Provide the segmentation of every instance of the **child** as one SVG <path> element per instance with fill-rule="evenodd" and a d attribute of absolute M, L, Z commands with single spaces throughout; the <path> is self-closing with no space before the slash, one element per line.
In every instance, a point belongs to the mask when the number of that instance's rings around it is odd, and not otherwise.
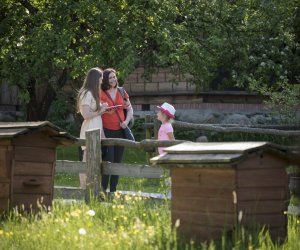
<path fill-rule="evenodd" d="M 158 140 L 172 140 L 176 139 L 174 137 L 172 124 L 173 120 L 175 117 L 175 108 L 171 105 L 168 103 L 166 102 L 161 105 L 156 107 L 160 110 L 157 113 L 157 119 L 162 123 L 159 129 L 158 134 Z M 158 150 L 159 154 L 161 154 L 164 152 L 164 148 L 159 147 Z"/>

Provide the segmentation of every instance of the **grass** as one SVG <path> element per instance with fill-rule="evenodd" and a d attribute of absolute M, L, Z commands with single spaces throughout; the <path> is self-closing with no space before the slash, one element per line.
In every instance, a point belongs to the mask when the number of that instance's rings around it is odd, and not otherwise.
<path fill-rule="evenodd" d="M 191 241 L 183 241 L 176 232 L 181 223 L 176 223 L 175 227 L 171 227 L 171 217 L 169 203 L 164 201 L 158 203 L 138 196 L 133 197 L 127 196 L 122 197 L 117 195 L 110 203 L 93 201 L 89 204 L 81 203 L 67 203 L 60 200 L 54 201 L 52 208 L 48 210 L 41 206 L 41 211 L 35 214 L 31 213 L 27 214 L 13 210 L 0 221 L 0 250 L 19 249 L 34 250 L 75 249 L 96 249 L 108 250 L 162 249 L 177 250 L 182 249 L 190 250 L 197 249 L 209 250 L 222 249 L 261 249 L 296 250 L 300 249 L 300 220 L 294 217 L 289 217 L 287 241 L 280 245 L 272 242 L 267 232 L 263 231 L 254 234 L 240 227 L 230 236 L 224 236 L 218 241 L 209 241 L 198 243 Z"/>
<path fill-rule="evenodd" d="M 0 218 L 0 250 L 19 249 L 39 249 L 43 250 L 62 249 L 92 249 L 114 250 L 123 249 L 146 249 L 192 250 L 197 249 L 209 250 L 226 249 L 261 249 L 296 250 L 300 249 L 300 218 L 289 216 L 287 240 L 281 244 L 272 243 L 267 231 L 251 232 L 239 227 L 231 236 L 224 236 L 217 241 L 195 242 L 190 240 L 186 241 L 179 237 L 177 230 L 181 223 L 177 223 L 175 227 L 171 226 L 170 202 L 166 200 L 157 201 L 137 196 L 121 196 L 117 193 L 112 201 L 100 203 L 96 201 L 86 204 L 82 202 L 66 202 L 62 200 L 54 200 L 52 208 L 40 207 L 40 211 L 36 213 L 24 213 L 15 209 Z M 149 179 L 121 177 L 118 188 L 124 190 L 138 190 L 150 192 L 158 192 L 162 186 L 159 179 Z M 62 185 L 79 186 L 78 175 L 64 174 L 55 176 L 55 185 Z M 58 159 L 78 160 L 77 147 L 58 148 Z M 126 151 L 124 159 L 128 162 L 145 163 L 145 152 Z"/>

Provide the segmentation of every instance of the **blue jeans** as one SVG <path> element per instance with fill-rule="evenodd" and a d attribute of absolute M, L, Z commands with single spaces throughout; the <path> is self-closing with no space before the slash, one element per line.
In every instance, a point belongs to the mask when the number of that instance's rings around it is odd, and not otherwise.
<path fill-rule="evenodd" d="M 120 146 L 108 146 L 103 148 L 104 155 L 103 159 L 104 161 L 108 161 L 114 163 L 119 163 L 122 161 L 123 157 L 124 147 Z M 118 175 L 102 175 L 102 182 L 101 184 L 104 192 L 106 192 L 109 184 L 110 190 L 110 192 L 115 192 L 118 183 L 119 177 Z M 104 128 L 104 133 L 107 139 L 108 138 L 124 138 L 124 136 L 123 129 L 117 130 L 111 130 Z"/>

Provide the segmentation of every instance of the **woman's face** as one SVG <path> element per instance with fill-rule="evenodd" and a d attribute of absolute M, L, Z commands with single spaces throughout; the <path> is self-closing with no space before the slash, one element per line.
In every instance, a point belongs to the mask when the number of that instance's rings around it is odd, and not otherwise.
<path fill-rule="evenodd" d="M 116 86 L 117 82 L 117 78 L 115 73 L 113 72 L 112 71 L 109 75 L 109 84 L 111 88 L 114 88 Z"/>

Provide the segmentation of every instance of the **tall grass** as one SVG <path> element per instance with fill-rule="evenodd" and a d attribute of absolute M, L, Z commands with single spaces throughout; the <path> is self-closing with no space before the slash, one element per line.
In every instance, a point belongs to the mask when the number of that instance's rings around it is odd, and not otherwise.
<path fill-rule="evenodd" d="M 217 241 L 196 242 L 192 241 L 183 241 L 176 233 L 177 227 L 181 227 L 179 223 L 172 228 L 169 204 L 167 201 L 156 202 L 137 196 L 121 196 L 117 194 L 112 201 L 100 203 L 94 200 L 90 204 L 80 203 L 67 203 L 61 200 L 54 201 L 52 208 L 47 209 L 41 206 L 41 212 L 27 214 L 14 210 L 0 220 L 0 250 L 19 249 L 33 250 L 38 249 L 44 250 L 64 249 L 99 249 L 108 250 L 120 249 L 124 250 L 145 249 L 245 249 L 268 249 L 296 250 L 300 249 L 300 221 L 295 217 L 290 217 L 289 222 L 288 238 L 282 245 L 274 244 L 266 231 L 262 231 L 255 234 L 240 228 L 230 236 L 224 236 Z"/>

